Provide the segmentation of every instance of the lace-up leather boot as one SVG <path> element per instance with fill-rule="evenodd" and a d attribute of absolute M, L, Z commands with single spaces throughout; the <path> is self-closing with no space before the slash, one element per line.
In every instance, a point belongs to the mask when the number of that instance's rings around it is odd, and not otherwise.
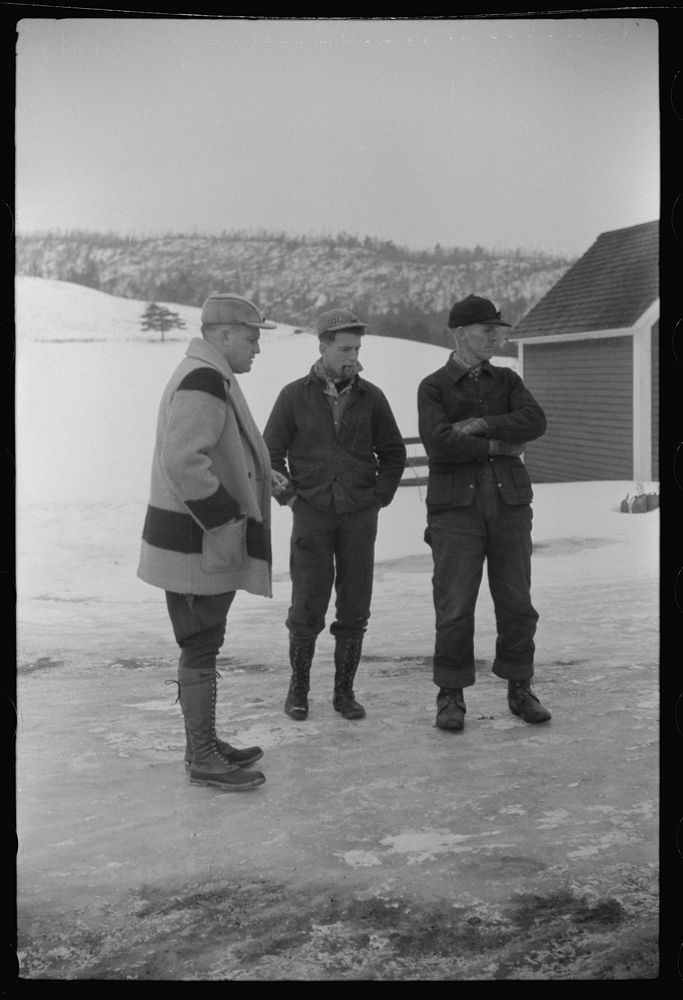
<path fill-rule="evenodd" d="M 448 688 L 440 687 L 436 701 L 437 706 L 436 727 L 447 730 L 461 731 L 464 727 L 466 707 L 462 688 Z"/>
<path fill-rule="evenodd" d="M 508 680 L 508 704 L 511 712 L 528 723 L 541 723 L 552 719 L 551 714 L 541 703 L 531 688 L 531 680 Z"/>
<path fill-rule="evenodd" d="M 265 782 L 265 776 L 259 771 L 245 771 L 236 763 L 228 761 L 219 751 L 215 728 L 215 718 L 217 679 L 215 670 L 178 668 L 179 699 L 192 749 L 192 757 L 189 769 L 190 783 L 215 786 L 227 791 L 240 791 L 255 788 Z"/>
<path fill-rule="evenodd" d="M 289 688 L 284 707 L 285 713 L 295 720 L 305 720 L 308 716 L 309 707 L 308 700 L 308 695 L 310 684 L 310 673 L 315 647 L 315 638 L 302 638 L 290 635 L 289 654 L 292 673 Z"/>
<path fill-rule="evenodd" d="M 347 719 L 360 719 L 365 717 L 366 713 L 364 707 L 356 700 L 353 688 L 353 684 L 361 656 L 363 639 L 362 633 L 336 637 L 335 650 L 335 673 L 333 703 L 334 709 Z"/>
<path fill-rule="evenodd" d="M 241 767 L 247 767 L 254 763 L 263 757 L 263 749 L 257 746 L 253 746 L 240 749 L 234 747 L 229 743 L 217 737 L 216 742 L 219 753 L 230 763 L 236 764 Z M 187 726 L 185 726 L 186 738 L 185 761 L 185 767 L 189 769 L 192 759 L 192 743 Z"/>

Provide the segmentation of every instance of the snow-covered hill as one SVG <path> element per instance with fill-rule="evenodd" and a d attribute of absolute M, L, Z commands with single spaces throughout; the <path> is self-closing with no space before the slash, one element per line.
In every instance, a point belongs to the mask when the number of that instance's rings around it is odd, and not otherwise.
<path fill-rule="evenodd" d="M 349 237 L 290 237 L 285 234 L 228 234 L 221 236 L 172 234 L 143 238 L 81 233 L 19 234 L 16 247 L 16 273 L 79 283 L 132 299 L 169 299 L 198 305 L 212 289 L 241 289 L 244 295 L 260 302 L 276 320 L 307 326 L 319 310 L 344 303 L 367 316 L 383 317 L 391 313 L 394 330 L 398 314 L 420 329 L 436 315 L 448 310 L 454 300 L 476 290 L 488 295 L 502 307 L 507 318 L 514 323 L 554 285 L 571 264 L 569 260 L 534 251 L 441 250 L 413 252 L 382 241 Z M 426 342 L 440 343 L 427 335 Z M 381 331 L 392 337 L 391 328 Z"/>
<path fill-rule="evenodd" d="M 42 601 L 41 622 L 46 623 L 45 595 L 55 595 L 55 622 L 65 623 L 66 601 L 97 598 L 107 608 L 110 602 L 156 607 L 157 594 L 136 579 L 135 570 L 146 503 L 158 401 L 168 378 L 183 355 L 189 338 L 199 333 L 199 309 L 165 303 L 185 319 L 187 327 L 162 344 L 143 335 L 138 324 L 146 303 L 122 299 L 76 285 L 35 278 L 16 279 L 17 366 L 16 371 L 17 491 L 18 514 L 17 559 L 20 597 Z M 562 560 L 563 579 L 599 578 L 607 581 L 635 574 L 657 574 L 658 514 L 630 517 L 619 514 L 619 501 L 634 488 L 633 483 L 594 483 L 542 484 L 535 486 L 534 537 L 539 554 L 573 556 Z M 416 390 L 422 377 L 445 362 L 448 352 L 434 346 L 366 335 L 360 354 L 365 376 L 384 389 L 405 437 L 417 435 Z M 305 373 L 319 355 L 316 337 L 282 325 L 261 334 L 262 349 L 250 373 L 239 378 L 257 422 L 263 427 L 280 387 Z M 413 486 L 399 489 L 393 503 L 382 512 L 376 554 L 378 563 L 428 554 L 422 538 L 425 520 L 424 489 Z M 274 575 L 287 586 L 290 519 L 289 510 L 273 503 Z M 38 642 L 41 630 L 33 625 L 23 638 Z M 515 359 L 501 358 L 497 362 L 515 366 Z M 408 449 L 413 455 L 422 451 L 420 445 Z"/>
<path fill-rule="evenodd" d="M 157 407 L 165 382 L 183 356 L 189 338 L 199 335 L 200 309 L 164 302 L 186 322 L 185 329 L 169 331 L 163 344 L 156 334 L 143 334 L 139 321 L 147 303 L 117 297 L 78 285 L 38 278 L 16 278 L 17 377 L 17 427 L 19 439 L 19 480 L 23 496 L 43 497 L 48 489 L 53 497 L 69 493 L 77 481 L 82 494 L 104 499 L 113 496 L 139 497 L 146 492 Z M 417 435 L 416 389 L 421 378 L 445 362 L 448 351 L 431 345 L 366 335 L 360 354 L 365 376 L 385 391 L 405 437 Z M 258 424 L 263 427 L 279 390 L 286 383 L 305 374 L 319 355 L 317 338 L 307 333 L 295 333 L 295 327 L 280 325 L 273 331 L 261 331 L 261 351 L 249 374 L 239 378 Z M 517 360 L 506 357 L 499 362 L 514 366 Z"/>

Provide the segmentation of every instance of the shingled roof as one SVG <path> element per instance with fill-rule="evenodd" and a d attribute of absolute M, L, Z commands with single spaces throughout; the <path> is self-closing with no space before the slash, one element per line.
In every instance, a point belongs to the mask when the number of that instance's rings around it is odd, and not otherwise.
<path fill-rule="evenodd" d="M 519 322 L 509 334 L 510 339 L 631 327 L 659 296 L 659 219 L 649 222 L 601 234 L 590 248 Z"/>

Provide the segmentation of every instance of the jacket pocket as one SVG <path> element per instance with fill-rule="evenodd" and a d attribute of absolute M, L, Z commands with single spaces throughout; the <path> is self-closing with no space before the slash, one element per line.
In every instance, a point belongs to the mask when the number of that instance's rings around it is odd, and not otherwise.
<path fill-rule="evenodd" d="M 520 466 L 510 468 L 511 480 L 514 494 L 517 503 L 528 503 L 532 501 L 533 497 L 533 492 L 530 477 L 525 467 L 520 462 Z"/>
<path fill-rule="evenodd" d="M 474 494 L 473 481 L 473 473 L 464 467 L 453 473 L 437 473 L 431 472 L 428 479 L 426 507 L 431 510 L 467 506 L 472 503 Z"/>
<path fill-rule="evenodd" d="M 216 529 L 204 533 L 202 545 L 202 567 L 207 573 L 220 572 L 242 568 L 246 565 L 247 559 L 246 532 L 247 517 L 241 516 Z"/>
<path fill-rule="evenodd" d="M 427 506 L 446 507 L 452 505 L 454 488 L 453 477 L 452 473 L 432 473 L 428 478 L 427 501 Z"/>
<path fill-rule="evenodd" d="M 292 482 L 295 488 L 305 490 L 309 490 L 320 485 L 321 477 L 320 468 L 316 465 L 308 465 L 296 470 L 292 477 Z"/>

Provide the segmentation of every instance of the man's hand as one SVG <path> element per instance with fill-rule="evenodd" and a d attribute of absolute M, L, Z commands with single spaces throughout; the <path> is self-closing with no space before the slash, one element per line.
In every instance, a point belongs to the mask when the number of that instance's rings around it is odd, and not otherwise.
<path fill-rule="evenodd" d="M 485 418 L 469 418 L 467 419 L 452 423 L 452 429 L 459 432 L 478 436 L 485 435 L 489 429 Z"/>
<path fill-rule="evenodd" d="M 489 439 L 489 455 L 519 456 L 525 451 L 525 443 L 517 443 L 507 442 L 496 439 Z"/>
<path fill-rule="evenodd" d="M 271 494 L 274 496 L 279 496 L 289 485 L 289 481 L 286 476 L 275 470 L 271 470 Z"/>

